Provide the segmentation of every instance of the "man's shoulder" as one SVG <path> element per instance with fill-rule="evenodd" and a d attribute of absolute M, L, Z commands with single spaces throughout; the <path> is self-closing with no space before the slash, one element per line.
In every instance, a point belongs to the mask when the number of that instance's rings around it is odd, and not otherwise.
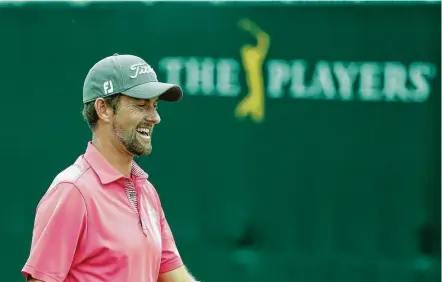
<path fill-rule="evenodd" d="M 90 167 L 87 163 L 83 158 L 83 154 L 77 158 L 76 161 L 64 169 L 59 172 L 54 178 L 42 197 L 38 205 L 39 206 L 44 202 L 52 201 L 58 202 L 58 200 L 62 199 L 76 195 L 82 198 L 83 196 L 84 193 L 80 192 L 78 183 L 83 177 L 89 169 Z"/>
<path fill-rule="evenodd" d="M 144 184 L 144 188 L 146 188 L 146 191 L 154 194 L 155 197 L 159 197 L 158 193 L 155 187 L 151 182 L 150 180 L 146 178 Z"/>
<path fill-rule="evenodd" d="M 73 164 L 69 165 L 69 166 L 58 173 L 53 180 L 48 189 L 48 192 L 56 187 L 62 183 L 68 183 L 73 185 L 76 186 L 77 182 L 82 178 L 89 169 L 91 167 L 85 161 L 83 157 L 81 154 Z"/>
<path fill-rule="evenodd" d="M 161 205 L 161 200 L 158 192 L 154 185 L 153 185 L 149 179 L 146 179 L 145 181 L 144 190 L 148 197 L 154 201 L 158 208 L 161 208 L 162 204 Z"/>

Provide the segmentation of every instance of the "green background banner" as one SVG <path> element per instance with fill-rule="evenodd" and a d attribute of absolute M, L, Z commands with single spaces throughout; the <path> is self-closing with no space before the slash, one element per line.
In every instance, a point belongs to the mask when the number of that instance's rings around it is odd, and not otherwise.
<path fill-rule="evenodd" d="M 98 60 L 114 53 L 139 55 L 150 63 L 161 80 L 180 83 L 187 95 L 179 104 L 160 104 L 161 122 L 153 139 L 153 155 L 137 160 L 147 172 L 158 191 L 184 261 L 197 278 L 212 282 L 239 281 L 384 282 L 441 281 L 429 273 L 427 265 L 440 254 L 439 235 L 433 230 L 440 229 L 440 5 L 313 5 L 230 5 L 162 4 L 150 5 L 131 3 L 76 6 L 66 4 L 9 6 L 0 8 L 0 29 L 2 64 L 0 79 L 2 86 L 3 194 L 1 244 L 3 281 L 21 281 L 20 270 L 28 255 L 36 205 L 55 175 L 70 164 L 85 150 L 91 132 L 81 117 L 83 81 L 90 67 Z"/>

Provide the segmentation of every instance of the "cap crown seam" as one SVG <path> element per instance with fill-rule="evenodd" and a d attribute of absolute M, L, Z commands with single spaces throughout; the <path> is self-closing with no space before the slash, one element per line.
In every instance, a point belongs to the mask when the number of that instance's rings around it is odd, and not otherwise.
<path fill-rule="evenodd" d="M 114 58 L 116 63 L 118 67 L 120 77 L 122 81 L 121 89 L 115 91 L 118 91 L 115 93 L 121 92 L 125 90 L 125 87 L 127 84 L 123 75 L 123 71 L 119 61 L 118 58 L 119 57 L 116 57 Z"/>

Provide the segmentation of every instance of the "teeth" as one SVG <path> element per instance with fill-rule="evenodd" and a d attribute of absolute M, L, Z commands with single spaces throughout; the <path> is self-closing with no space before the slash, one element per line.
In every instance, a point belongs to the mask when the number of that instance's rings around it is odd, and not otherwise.
<path fill-rule="evenodd" d="M 136 131 L 147 134 L 149 133 L 149 129 L 145 128 L 141 128 Z"/>

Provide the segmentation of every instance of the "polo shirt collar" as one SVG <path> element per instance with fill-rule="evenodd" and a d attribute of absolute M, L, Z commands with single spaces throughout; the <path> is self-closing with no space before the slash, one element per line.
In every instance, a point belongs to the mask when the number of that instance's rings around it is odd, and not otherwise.
<path fill-rule="evenodd" d="M 119 172 L 109 164 L 107 160 L 103 156 L 95 147 L 92 142 L 88 142 L 87 148 L 84 157 L 91 167 L 97 174 L 102 184 L 107 184 L 113 182 L 122 178 L 124 178 L 123 174 Z M 132 162 L 131 174 L 136 178 L 140 178 L 147 179 L 148 175 L 133 161 Z"/>

